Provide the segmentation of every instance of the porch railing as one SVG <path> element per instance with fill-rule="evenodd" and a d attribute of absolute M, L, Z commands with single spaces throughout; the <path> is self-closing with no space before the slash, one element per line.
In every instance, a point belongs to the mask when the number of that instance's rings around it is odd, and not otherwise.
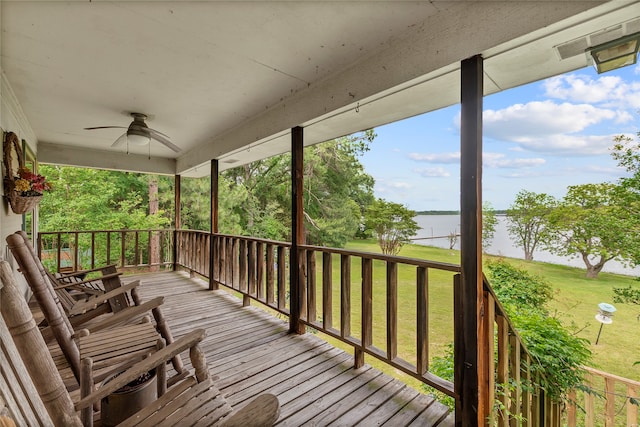
<path fill-rule="evenodd" d="M 38 255 L 48 269 L 55 271 L 92 269 L 96 267 L 115 264 L 120 268 L 170 268 L 173 264 L 173 230 L 161 229 L 163 230 L 105 230 L 38 232 L 37 247 Z"/>
<path fill-rule="evenodd" d="M 587 427 L 603 426 L 608 427 L 626 426 L 631 427 L 638 426 L 638 407 L 640 388 L 640 382 L 632 380 L 591 368 L 586 367 L 585 383 L 583 389 L 572 391 L 569 396 L 566 424 L 570 427 L 582 426 Z"/>
<path fill-rule="evenodd" d="M 460 267 L 456 265 L 394 256 L 302 245 L 298 258 L 302 261 L 303 282 L 301 298 L 304 302 L 300 320 L 309 328 L 326 334 L 353 347 L 356 367 L 363 364 L 365 355 L 371 356 L 456 399 L 460 397 L 454 383 L 434 375 L 429 368 L 431 358 L 453 342 L 459 349 L 460 327 L 455 324 L 460 312 Z M 102 258 L 93 255 L 81 264 L 119 262 L 119 266 L 165 265 L 172 260 L 180 266 L 240 293 L 246 306 L 253 299 L 285 315 L 290 314 L 289 279 L 290 243 L 186 230 L 111 230 L 107 231 L 41 233 L 38 239 L 40 254 L 48 254 L 60 267 L 62 253 L 69 250 L 72 260 L 84 260 L 83 253 L 103 254 Z M 486 362 L 485 385 L 490 391 L 485 407 L 491 408 L 490 425 L 560 426 L 562 409 L 538 385 L 544 381 L 532 374 L 531 366 L 537 363 L 529 354 L 489 285 L 485 279 L 483 293 L 483 320 L 478 345 Z M 159 263 L 150 262 L 147 236 L 157 234 L 163 243 Z M 437 327 L 439 340 L 434 339 Z"/>

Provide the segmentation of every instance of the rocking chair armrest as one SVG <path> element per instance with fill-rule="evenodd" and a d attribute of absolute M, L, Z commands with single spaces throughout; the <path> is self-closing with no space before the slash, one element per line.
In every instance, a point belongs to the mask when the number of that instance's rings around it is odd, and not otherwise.
<path fill-rule="evenodd" d="M 104 266 L 100 267 L 96 267 L 92 269 L 81 270 L 77 270 L 72 272 L 66 273 L 59 273 L 61 278 L 74 277 L 79 275 L 86 274 L 94 272 L 100 272 L 106 269 L 112 268 L 116 268 L 118 266 L 115 264 L 111 264 Z"/>
<path fill-rule="evenodd" d="M 83 302 L 76 303 L 73 307 L 69 312 L 69 315 L 75 315 L 83 313 L 88 310 L 93 309 L 99 305 L 107 301 L 112 298 L 125 293 L 133 289 L 139 285 L 139 281 L 135 281 L 128 284 L 97 296 L 89 298 L 89 299 Z"/>
<path fill-rule="evenodd" d="M 100 323 L 95 323 L 85 327 L 91 333 L 118 325 L 126 322 L 134 318 L 142 315 L 162 305 L 164 301 L 164 297 L 160 296 L 155 298 L 137 306 L 128 307 L 110 316 Z"/>
<path fill-rule="evenodd" d="M 67 283 L 63 281 L 62 284 L 60 279 L 64 280 L 67 277 L 59 278 L 55 279 L 58 284 L 54 289 L 65 288 L 71 286 L 76 286 L 98 281 L 102 281 L 102 280 L 120 276 L 123 273 L 119 272 L 114 273 L 110 273 L 99 277 L 88 279 L 83 280 L 79 280 Z"/>
<path fill-rule="evenodd" d="M 206 335 L 205 329 L 198 329 L 191 332 L 139 362 L 108 382 L 97 390 L 87 395 L 75 404 L 75 409 L 79 411 L 90 406 L 147 372 L 159 365 L 168 361 L 185 350 L 192 348 L 200 342 Z M 83 365 L 90 359 L 83 359 Z"/>

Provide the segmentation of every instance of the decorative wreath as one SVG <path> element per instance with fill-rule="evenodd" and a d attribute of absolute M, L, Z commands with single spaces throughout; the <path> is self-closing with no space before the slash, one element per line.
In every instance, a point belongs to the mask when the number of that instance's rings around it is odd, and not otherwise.
<path fill-rule="evenodd" d="M 18 214 L 22 214 L 33 210 L 40 202 L 43 196 L 37 193 L 27 195 L 23 195 L 21 191 L 16 190 L 16 186 L 17 174 L 12 165 L 13 154 L 15 151 L 18 162 L 18 172 L 25 169 L 24 158 L 21 146 L 21 142 L 16 134 L 12 132 L 6 132 L 3 145 L 3 160 L 5 168 L 4 186 L 5 196 L 9 202 L 13 212 Z"/>

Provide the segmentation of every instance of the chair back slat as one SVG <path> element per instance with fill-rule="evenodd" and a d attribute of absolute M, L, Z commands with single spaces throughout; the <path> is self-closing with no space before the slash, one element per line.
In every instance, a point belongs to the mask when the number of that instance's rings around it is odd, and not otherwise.
<path fill-rule="evenodd" d="M 31 250 L 29 249 L 22 236 L 18 234 L 11 234 L 6 239 L 8 245 L 35 297 L 54 335 L 70 365 L 75 377 L 79 382 L 80 374 L 80 357 L 78 349 L 72 338 L 73 330 L 71 329 L 66 317 L 61 311 L 51 289 L 50 283 L 45 282 L 46 276 L 42 275 L 35 260 L 33 258 Z"/>

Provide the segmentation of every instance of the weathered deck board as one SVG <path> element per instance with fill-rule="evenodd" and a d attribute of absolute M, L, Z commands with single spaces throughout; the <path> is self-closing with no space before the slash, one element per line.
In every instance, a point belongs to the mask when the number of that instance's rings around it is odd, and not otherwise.
<path fill-rule="evenodd" d="M 240 408 L 252 398 L 266 392 L 276 394 L 282 406 L 278 426 L 323 425 L 452 426 L 453 420 L 443 405 L 407 386 L 403 383 L 366 365 L 359 369 L 353 369 L 353 356 L 333 347 L 312 334 L 292 335 L 288 333 L 288 323 L 254 307 L 242 307 L 242 301 L 222 290 L 208 291 L 206 281 L 191 278 L 185 273 L 163 272 L 126 277 L 125 281 L 141 279 L 140 291 L 145 301 L 157 296 L 165 296 L 165 301 L 162 310 L 176 338 L 196 328 L 205 328 L 208 334 L 201 346 L 206 354 L 210 372 L 216 377 L 216 384 L 234 408 Z M 184 358 L 189 369 L 188 358 Z"/>

